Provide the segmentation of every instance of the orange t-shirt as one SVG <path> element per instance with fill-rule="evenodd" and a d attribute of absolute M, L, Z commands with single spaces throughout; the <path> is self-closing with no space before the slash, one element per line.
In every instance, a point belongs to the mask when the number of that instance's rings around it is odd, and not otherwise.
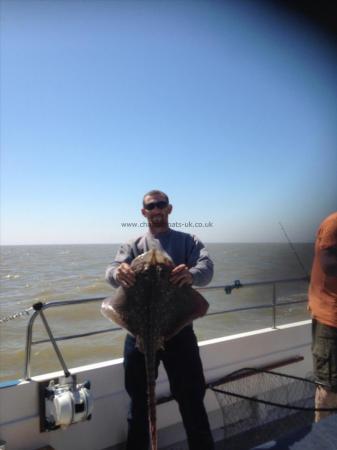
<path fill-rule="evenodd" d="M 321 267 L 319 255 L 320 251 L 331 247 L 337 247 L 337 212 L 334 212 L 325 219 L 321 224 L 318 230 L 315 243 L 315 253 L 311 275 L 309 291 L 309 308 L 313 317 L 322 323 L 330 326 L 337 327 L 337 276 L 329 276 L 324 273 Z"/>

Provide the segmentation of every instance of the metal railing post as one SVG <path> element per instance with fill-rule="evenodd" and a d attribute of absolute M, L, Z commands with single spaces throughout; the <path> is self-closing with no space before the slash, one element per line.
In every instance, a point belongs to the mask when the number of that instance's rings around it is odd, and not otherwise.
<path fill-rule="evenodd" d="M 271 286 L 273 287 L 272 302 L 272 312 L 273 324 L 272 328 L 274 329 L 278 328 L 276 326 L 276 304 L 277 306 L 276 299 L 276 283 L 275 283 Z"/>
<path fill-rule="evenodd" d="M 66 377 L 70 376 L 70 373 L 68 369 L 61 353 L 58 347 L 50 328 L 45 316 L 42 310 L 41 309 L 40 314 L 40 315 L 47 332 L 54 349 L 57 356 L 62 367 Z"/>
<path fill-rule="evenodd" d="M 64 372 L 67 378 L 70 374 L 62 355 L 58 347 L 45 316 L 43 312 L 43 304 L 39 303 L 37 307 L 34 308 L 35 312 L 31 318 L 28 325 L 27 330 L 26 337 L 25 360 L 24 379 L 26 380 L 30 379 L 30 368 L 31 356 L 32 338 L 32 334 L 33 324 L 37 316 L 40 315 L 50 340 L 56 353 Z"/>
<path fill-rule="evenodd" d="M 26 338 L 25 357 L 24 378 L 27 381 L 30 377 L 30 366 L 31 354 L 32 338 L 32 334 L 33 324 L 37 315 L 39 314 L 39 311 L 35 311 L 30 319 L 27 327 Z"/>

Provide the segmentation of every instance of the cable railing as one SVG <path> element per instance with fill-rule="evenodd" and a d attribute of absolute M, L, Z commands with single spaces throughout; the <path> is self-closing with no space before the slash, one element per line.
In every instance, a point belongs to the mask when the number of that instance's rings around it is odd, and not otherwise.
<path fill-rule="evenodd" d="M 64 336 L 54 337 L 47 320 L 44 311 L 48 309 L 65 307 L 73 305 L 78 305 L 97 302 L 101 302 L 107 297 L 92 298 L 52 302 L 46 303 L 38 302 L 33 305 L 34 312 L 29 321 L 27 326 L 26 337 L 25 356 L 24 379 L 29 381 L 31 374 L 31 362 L 32 346 L 49 342 L 51 343 L 66 376 L 70 374 L 66 364 L 57 344 L 57 342 L 86 337 L 121 330 L 121 327 L 114 327 L 82 333 L 72 334 Z M 251 287 L 265 286 L 272 285 L 272 299 L 271 303 L 233 308 L 210 312 L 205 316 L 211 316 L 239 312 L 253 310 L 272 308 L 272 327 L 276 329 L 276 312 L 277 306 L 284 306 L 306 302 L 306 300 L 297 300 L 283 301 L 277 304 L 276 290 L 276 286 L 283 283 L 308 282 L 308 277 L 300 277 L 296 278 L 291 278 L 252 282 L 243 283 L 239 280 L 235 280 L 232 284 L 226 285 L 215 285 L 196 289 L 201 292 L 220 290 L 224 291 L 227 295 L 231 294 L 233 290 Z M 48 335 L 48 339 L 45 339 L 33 341 L 33 325 L 39 315 Z"/>

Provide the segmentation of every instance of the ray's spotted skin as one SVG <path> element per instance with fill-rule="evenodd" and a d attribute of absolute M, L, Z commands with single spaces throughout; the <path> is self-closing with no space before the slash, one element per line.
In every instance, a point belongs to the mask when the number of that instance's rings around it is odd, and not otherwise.
<path fill-rule="evenodd" d="M 102 306 L 102 312 L 104 316 L 120 325 L 136 338 L 138 347 L 144 354 L 147 378 L 148 408 L 151 443 L 152 450 L 157 450 L 156 411 L 155 386 L 156 372 L 156 354 L 158 350 L 165 347 L 165 341 L 170 339 L 187 325 L 197 318 L 203 316 L 207 311 L 209 304 L 201 294 L 188 285 L 179 286 L 170 282 L 170 275 L 174 265 L 169 256 L 158 250 L 151 250 L 133 259 L 131 266 L 135 273 L 135 283 L 127 288 L 119 287 L 113 297 L 105 299 Z"/>

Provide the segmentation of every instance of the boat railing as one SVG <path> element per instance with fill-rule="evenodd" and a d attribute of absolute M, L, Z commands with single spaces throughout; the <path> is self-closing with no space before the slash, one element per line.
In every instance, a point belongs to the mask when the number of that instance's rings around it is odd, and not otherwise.
<path fill-rule="evenodd" d="M 25 356 L 24 379 L 26 380 L 30 379 L 31 373 L 30 367 L 31 361 L 32 346 L 50 341 L 66 376 L 70 374 L 63 357 L 56 342 L 96 335 L 121 330 L 121 327 L 111 327 L 106 329 L 68 335 L 64 336 L 54 337 L 44 312 L 45 310 L 53 308 L 59 308 L 74 305 L 78 305 L 97 302 L 102 302 L 106 297 L 91 298 L 50 302 L 46 303 L 38 302 L 33 305 L 34 312 L 30 319 L 27 327 L 26 336 Z M 210 312 L 205 316 L 209 316 L 253 310 L 272 308 L 272 327 L 276 329 L 276 314 L 277 306 L 281 306 L 303 303 L 307 300 L 293 300 L 277 302 L 276 289 L 276 285 L 284 283 L 309 282 L 309 277 L 299 277 L 295 278 L 277 279 L 265 281 L 249 282 L 243 283 L 239 280 L 235 280 L 232 284 L 226 285 L 213 285 L 196 289 L 201 292 L 220 290 L 224 291 L 227 295 L 231 294 L 233 290 L 252 287 L 265 286 L 272 285 L 272 302 L 265 304 L 246 306 L 221 310 L 219 311 Z M 45 339 L 33 341 L 33 328 L 35 321 L 38 316 L 40 317 L 48 335 L 48 339 Z"/>

